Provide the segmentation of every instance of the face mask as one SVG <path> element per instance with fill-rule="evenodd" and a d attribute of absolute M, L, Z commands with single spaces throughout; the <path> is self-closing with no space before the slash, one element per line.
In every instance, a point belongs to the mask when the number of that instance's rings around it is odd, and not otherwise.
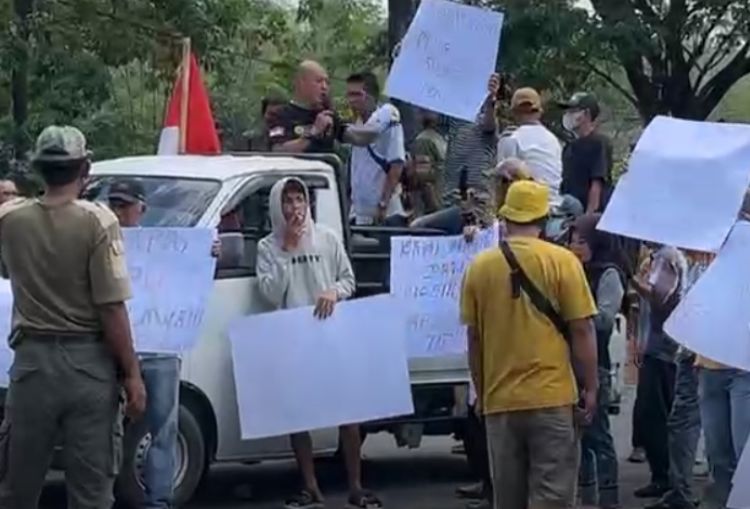
<path fill-rule="evenodd" d="M 563 116 L 562 123 L 564 128 L 569 132 L 573 132 L 580 126 L 582 119 L 583 112 L 577 111 L 579 112 L 566 112 Z"/>

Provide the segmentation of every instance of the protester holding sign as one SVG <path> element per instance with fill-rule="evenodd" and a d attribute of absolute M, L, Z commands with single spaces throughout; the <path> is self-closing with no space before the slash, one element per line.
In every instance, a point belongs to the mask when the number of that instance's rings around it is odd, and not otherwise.
<path fill-rule="evenodd" d="M 668 437 L 670 489 L 656 502 L 645 509 L 694 509 L 696 505 L 696 498 L 693 487 L 694 469 L 698 444 L 701 432 L 701 424 L 698 389 L 699 383 L 698 369 L 695 365 L 696 355 L 684 347 L 679 347 L 676 357 L 676 375 L 674 399 L 667 421 Z M 690 288 L 706 270 L 712 255 L 693 251 L 685 251 L 688 264 L 684 293 L 687 293 Z"/>
<path fill-rule="evenodd" d="M 508 241 L 498 249 L 491 249 L 479 254 L 466 271 L 462 290 L 461 313 L 468 330 L 470 372 L 477 390 L 479 410 L 485 415 L 496 508 L 523 509 L 530 507 L 575 507 L 579 455 L 575 407 L 578 397 L 571 359 L 581 383 L 582 406 L 580 412 L 583 421 L 590 422 L 596 411 L 598 383 L 596 341 L 592 318 L 597 311 L 581 263 L 570 251 L 539 239 L 549 210 L 549 192 L 547 186 L 531 181 L 521 181 L 512 185 L 500 213 L 506 222 Z"/>
<path fill-rule="evenodd" d="M 134 419 L 143 412 L 147 397 L 134 351 L 126 302 L 132 295 L 124 253 L 121 229 L 114 214 L 105 206 L 77 199 L 89 174 L 90 157 L 83 134 L 77 128 L 50 126 L 39 135 L 33 162 L 45 182 L 45 195 L 39 199 L 19 199 L 4 204 L 0 209 L 0 272 L 10 280 L 13 292 L 13 331 L 8 342 L 15 351 L 0 438 L 0 464 L 3 468 L 0 484 L 0 509 L 36 508 L 57 439 L 62 439 L 68 502 L 70 509 L 110 507 L 113 501 L 112 489 L 117 471 L 122 438 L 121 389 L 125 388 L 127 412 Z"/>
<path fill-rule="evenodd" d="M 488 174 L 496 167 L 497 137 L 497 124 L 495 116 L 496 95 L 500 87 L 499 75 L 493 74 L 488 81 L 488 94 L 475 123 L 451 117 L 449 123 L 448 144 L 445 165 L 442 194 L 443 204 L 446 208 L 413 221 L 411 226 L 440 229 L 449 234 L 459 234 L 467 224 L 489 226 L 494 222 L 493 191 Z"/>
<path fill-rule="evenodd" d="M 314 305 L 314 315 L 325 320 L 333 314 L 336 303 L 351 296 L 355 288 L 354 274 L 343 244 L 332 231 L 313 222 L 310 210 L 308 189 L 300 179 L 286 177 L 273 185 L 269 197 L 269 211 L 271 219 L 272 233 L 260 241 L 258 248 L 258 288 L 267 301 L 277 309 L 286 309 Z M 340 426 L 340 435 L 350 490 L 349 503 L 356 508 L 370 508 L 383 506 L 376 497 L 363 489 L 361 483 L 361 442 L 358 424 Z M 291 435 L 291 441 L 304 483 L 304 489 L 284 506 L 291 509 L 323 508 L 323 496 L 316 478 L 311 437 L 308 431 Z"/>
<path fill-rule="evenodd" d="M 667 422 L 674 398 L 676 369 L 675 360 L 677 345 L 664 330 L 664 323 L 681 299 L 686 284 L 687 264 L 685 257 L 678 249 L 671 247 L 661 247 L 652 257 L 651 268 L 646 280 L 640 277 L 635 277 L 633 283 L 636 290 L 649 307 L 648 328 L 645 347 L 640 364 L 638 390 L 638 396 L 641 406 L 641 416 L 648 424 L 648 433 L 643 434 L 644 447 L 651 472 L 651 484 L 635 491 L 635 495 L 640 498 L 657 498 L 663 496 L 669 489 L 669 455 Z"/>
<path fill-rule="evenodd" d="M 709 461 L 713 484 L 707 492 L 706 501 L 719 507 L 725 507 L 732 488 L 732 480 L 745 444 L 750 440 L 750 372 L 732 368 L 699 355 L 697 362 L 699 367 L 700 401 L 700 409 L 706 445 L 706 451 Z"/>
<path fill-rule="evenodd" d="M 173 482 L 176 468 L 174 452 L 177 446 L 180 373 L 181 364 L 179 355 L 174 354 L 152 353 L 139 353 L 141 371 L 149 396 L 144 417 L 152 440 L 143 467 L 144 491 L 145 495 L 144 509 L 170 509 L 173 505 Z M 139 181 L 127 179 L 114 182 L 110 187 L 108 197 L 110 207 L 117 217 L 121 227 L 127 228 L 139 227 L 147 206 L 145 189 Z M 221 248 L 218 240 L 213 245 L 211 256 L 218 256 Z"/>

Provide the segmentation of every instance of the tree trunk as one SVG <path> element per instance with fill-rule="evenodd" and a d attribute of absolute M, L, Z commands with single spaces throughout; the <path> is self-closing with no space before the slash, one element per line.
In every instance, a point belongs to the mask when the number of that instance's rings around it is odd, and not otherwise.
<path fill-rule="evenodd" d="M 26 130 L 26 125 L 28 117 L 28 84 L 29 62 L 29 19 L 33 11 L 33 0 L 14 0 L 14 7 L 15 21 L 17 28 L 17 35 L 15 57 L 12 62 L 11 90 L 12 114 L 14 125 L 14 131 L 13 150 L 15 159 L 24 159 L 28 145 Z"/>
<path fill-rule="evenodd" d="M 418 5 L 419 0 L 389 0 L 388 41 L 388 47 L 389 53 L 392 57 L 394 49 L 403 38 L 410 24 Z M 398 107 L 401 113 L 402 121 L 406 143 L 408 147 L 416 135 L 415 109 L 413 105 L 397 100 L 393 100 L 394 104 Z"/>

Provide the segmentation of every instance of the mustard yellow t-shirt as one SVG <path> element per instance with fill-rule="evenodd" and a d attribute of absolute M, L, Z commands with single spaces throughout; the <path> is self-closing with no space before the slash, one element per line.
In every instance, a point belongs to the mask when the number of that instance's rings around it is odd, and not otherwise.
<path fill-rule="evenodd" d="M 463 323 L 476 329 L 479 336 L 482 355 L 483 387 L 482 401 L 485 414 L 573 405 L 577 399 L 577 390 L 571 364 L 568 344 L 549 319 L 536 309 L 522 290 L 520 298 L 512 299 L 510 269 L 500 249 L 494 248 L 478 255 L 468 268 L 464 280 L 461 299 L 461 311 Z M 581 263 L 570 251 L 558 246 L 535 238 L 515 237 L 509 240 L 510 246 L 527 275 L 567 321 L 592 317 L 597 311 Z"/>

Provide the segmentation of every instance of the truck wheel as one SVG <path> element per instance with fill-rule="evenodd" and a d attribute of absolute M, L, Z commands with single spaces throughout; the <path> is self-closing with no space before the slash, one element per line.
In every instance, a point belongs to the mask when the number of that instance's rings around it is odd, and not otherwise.
<path fill-rule="evenodd" d="M 205 442 L 199 423 L 187 407 L 180 405 L 176 454 L 176 468 L 174 482 L 174 497 L 175 506 L 181 506 L 191 498 L 198 487 L 206 470 L 207 463 Z M 141 507 L 144 495 L 143 470 L 145 459 L 151 443 L 151 437 L 146 428 L 145 423 L 142 419 L 136 422 L 132 422 L 127 426 L 123 443 L 123 463 L 115 487 L 115 495 L 119 506 L 136 509 Z"/>

